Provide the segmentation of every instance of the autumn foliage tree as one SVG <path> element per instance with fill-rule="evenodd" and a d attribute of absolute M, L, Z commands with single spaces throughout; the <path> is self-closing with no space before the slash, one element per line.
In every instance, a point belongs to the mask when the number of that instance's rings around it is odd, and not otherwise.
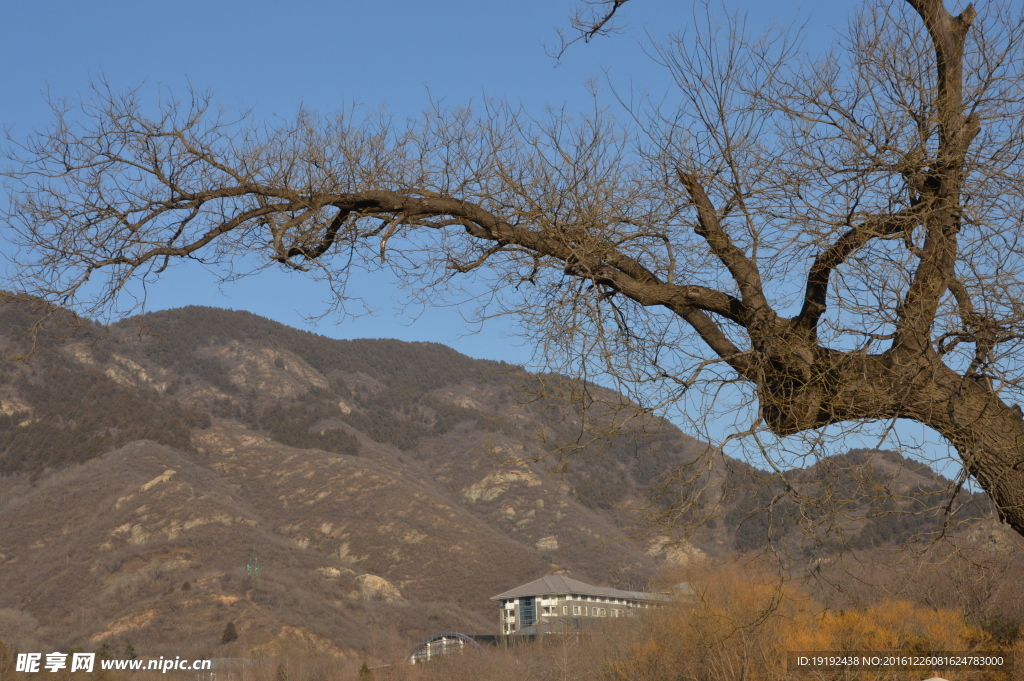
<path fill-rule="evenodd" d="M 908 674 L 926 674 L 929 670 L 909 671 L 905 669 L 809 670 L 797 674 L 788 664 L 795 652 L 842 654 L 884 652 L 894 655 L 920 656 L 947 651 L 1014 654 L 1012 644 L 998 642 L 983 630 L 968 623 L 963 612 L 950 608 L 934 608 L 905 601 L 881 599 L 872 605 L 841 611 L 828 610 L 794 584 L 776 574 L 759 570 L 756 565 L 691 568 L 686 575 L 693 593 L 646 617 L 642 628 L 617 632 L 618 638 L 605 643 L 611 675 L 617 681 L 699 680 L 704 681 L 772 680 L 802 678 L 877 681 L 908 678 Z M 952 677 L 994 681 L 1011 678 L 1006 671 L 991 668 L 958 672 Z"/>
<path fill-rule="evenodd" d="M 303 111 L 290 123 L 267 127 L 214 112 L 207 98 L 196 95 L 149 110 L 135 92 L 117 93 L 101 86 L 90 99 L 55 103 L 56 123 L 36 136 L 10 145 L 8 230 L 21 249 L 17 285 L 56 302 L 76 302 L 87 312 L 108 307 L 132 281 L 153 281 L 175 258 L 221 263 L 230 274 L 274 265 L 326 278 L 345 302 L 344 278 L 355 268 L 390 267 L 409 281 L 447 290 L 454 276 L 467 275 L 507 310 L 522 313 L 542 350 L 588 374 L 597 367 L 655 408 L 677 398 L 712 409 L 738 404 L 751 415 L 751 437 L 829 434 L 828 426 L 913 420 L 937 432 L 959 452 L 965 471 L 987 491 L 1007 522 L 1024 534 L 1024 416 L 1021 412 L 1024 260 L 1019 242 L 1024 213 L 1022 23 L 1018 4 L 993 2 L 950 12 L 940 0 L 878 1 L 853 21 L 838 50 L 812 59 L 783 33 L 757 38 L 709 25 L 653 48 L 679 89 L 675 101 L 640 101 L 620 122 L 601 109 L 589 116 L 533 119 L 507 104 L 488 103 L 478 111 L 433 109 L 419 122 L 403 126 L 388 117 L 319 116 Z M 587 37 L 607 30 L 606 13 L 629 11 L 617 0 L 576 22 Z M 739 396 L 718 400 L 725 384 Z"/>

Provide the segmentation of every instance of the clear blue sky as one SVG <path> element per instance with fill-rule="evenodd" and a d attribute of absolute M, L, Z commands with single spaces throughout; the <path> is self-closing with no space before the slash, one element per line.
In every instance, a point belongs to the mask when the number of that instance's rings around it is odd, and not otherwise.
<path fill-rule="evenodd" d="M 258 116 L 291 116 L 300 105 L 327 112 L 355 101 L 373 107 L 383 104 L 399 116 L 416 116 L 432 97 L 457 105 L 485 96 L 506 98 L 539 112 L 546 104 L 584 107 L 588 77 L 620 87 L 663 87 L 661 69 L 645 56 L 638 40 L 647 32 L 656 37 L 685 26 L 693 16 L 689 0 L 637 0 L 623 8 L 624 33 L 573 47 L 558 67 L 545 53 L 544 44 L 557 45 L 556 28 L 567 28 L 573 0 L 518 0 L 511 2 L 397 0 L 271 3 L 266 0 L 187 0 L 171 3 L 112 0 L 48 0 L 44 2 L 6 2 L 0 27 L 0 123 L 20 137 L 48 119 L 44 93 L 70 98 L 86 88 L 90 79 L 105 78 L 118 89 L 145 83 L 183 90 L 187 84 L 214 91 L 216 102 L 229 107 L 253 108 Z M 395 288 L 385 278 L 356 281 L 377 314 L 356 319 L 319 321 L 314 330 L 337 338 L 382 337 L 443 342 L 473 356 L 524 363 L 531 353 L 516 340 L 514 322 L 500 319 L 471 335 L 458 309 L 426 309 L 416 318 L 395 309 Z M 321 311 L 328 290 L 293 274 L 270 274 L 218 288 L 215 277 L 193 267 L 178 267 L 159 285 L 149 289 L 149 310 L 197 304 L 244 309 L 296 326 L 306 326 L 303 316 Z M 737 0 L 726 7 L 748 13 L 751 26 L 796 22 L 807 26 L 807 41 L 815 48 L 829 42 L 858 3 L 848 0 L 821 3 Z"/>

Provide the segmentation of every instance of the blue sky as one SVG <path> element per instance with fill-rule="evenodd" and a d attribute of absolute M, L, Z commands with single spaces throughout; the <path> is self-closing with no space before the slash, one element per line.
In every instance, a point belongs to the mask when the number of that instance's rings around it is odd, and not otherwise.
<path fill-rule="evenodd" d="M 45 95 L 74 98 L 93 79 L 105 78 L 117 89 L 145 84 L 181 91 L 188 85 L 213 91 L 216 102 L 226 107 L 252 108 L 258 117 L 289 116 L 300 106 L 328 112 L 355 102 L 371 107 L 385 105 L 398 116 L 415 117 L 432 98 L 456 105 L 487 97 L 507 98 L 539 113 L 545 105 L 586 107 L 586 81 L 592 78 L 620 89 L 665 87 L 661 70 L 645 55 L 640 42 L 648 34 L 657 38 L 692 21 L 693 4 L 685 0 L 638 0 L 622 10 L 627 27 L 621 34 L 575 46 L 557 66 L 543 47 L 557 45 L 556 28 L 567 28 L 573 0 L 519 0 L 513 2 L 381 0 L 370 2 L 297 0 L 284 5 L 263 0 L 160 3 L 117 0 L 6 2 L 0 36 L 0 122 L 18 138 L 48 121 Z M 386 277 L 360 279 L 352 283 L 377 313 L 355 319 L 326 319 L 311 327 L 303 318 L 322 311 L 329 291 L 297 274 L 271 273 L 220 287 L 215 276 L 193 266 L 179 266 L 148 292 L 148 310 L 198 304 L 242 309 L 339 338 L 382 337 L 443 342 L 472 356 L 526 363 L 531 351 L 516 339 L 514 320 L 496 320 L 479 329 L 466 325 L 459 309 L 400 310 L 398 292 Z M 773 22 L 805 24 L 809 47 L 825 46 L 858 3 L 849 0 L 815 3 L 739 1 L 725 6 L 748 15 L 753 27 Z"/>

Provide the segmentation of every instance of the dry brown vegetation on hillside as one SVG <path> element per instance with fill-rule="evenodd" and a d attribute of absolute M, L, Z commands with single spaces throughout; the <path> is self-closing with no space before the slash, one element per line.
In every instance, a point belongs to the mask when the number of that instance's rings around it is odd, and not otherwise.
<path fill-rule="evenodd" d="M 844 610 L 828 609 L 807 591 L 755 566 L 733 564 L 711 568 L 707 566 L 665 576 L 670 582 L 685 576 L 694 588 L 694 597 L 628 622 L 621 622 L 587 634 L 552 635 L 537 641 L 512 643 L 509 647 L 485 648 L 411 667 L 385 655 L 371 660 L 372 678 L 378 681 L 761 681 L 901 681 L 928 676 L 929 669 L 869 671 L 793 672 L 787 657 L 797 651 L 883 651 L 904 655 L 923 655 L 939 651 L 984 652 L 1007 656 L 1024 654 L 1024 638 L 1001 639 L 970 622 L 968 614 L 957 608 L 930 607 L 905 600 L 880 600 L 872 605 Z M 976 669 L 943 671 L 943 676 L 954 681 L 1011 681 L 1019 671 Z M 352 664 L 334 678 L 357 678 L 358 670 Z"/>
<path fill-rule="evenodd" d="M 613 622 L 584 634 L 551 635 L 534 641 L 511 640 L 442 657 L 412 667 L 406 660 L 411 644 L 390 629 L 377 630 L 369 647 L 360 655 L 345 655 L 308 640 L 270 647 L 245 638 L 220 647 L 214 655 L 253 659 L 244 667 L 222 672 L 235 681 L 596 681 L 903 681 L 927 676 L 928 669 L 796 671 L 789 664 L 793 653 L 816 651 L 859 653 L 874 651 L 920 656 L 941 651 L 1021 656 L 1024 652 L 1024 639 L 1016 635 L 1002 638 L 970 622 L 972 613 L 953 607 L 933 607 L 903 599 L 882 599 L 869 605 L 839 610 L 827 607 L 806 589 L 752 563 L 717 566 L 705 565 L 662 575 L 666 583 L 685 578 L 693 588 L 693 596 L 629 621 Z M 1013 681 L 1020 672 L 990 669 L 943 670 L 943 676 L 954 681 Z M 83 677 L 119 681 L 123 676 L 108 673 Z M 160 675 L 143 673 L 132 676 L 140 681 L 153 681 Z M 4 649 L 0 648 L 0 672 L 5 668 Z M 124 651 L 104 651 L 117 657 Z M 66 681 L 66 675 L 47 677 Z"/>

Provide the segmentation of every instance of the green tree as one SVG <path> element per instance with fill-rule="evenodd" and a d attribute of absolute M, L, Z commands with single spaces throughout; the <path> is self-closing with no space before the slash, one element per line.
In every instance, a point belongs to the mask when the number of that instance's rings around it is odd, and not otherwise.
<path fill-rule="evenodd" d="M 226 644 L 237 640 L 238 634 L 235 626 L 233 622 L 228 622 L 224 629 L 221 639 L 221 644 Z"/>
<path fill-rule="evenodd" d="M 55 125 L 11 147 L 9 225 L 22 250 L 17 284 L 54 301 L 77 300 L 86 312 L 108 307 L 130 281 L 157 279 L 171 258 L 198 258 L 223 264 L 229 273 L 275 265 L 327 278 L 339 288 L 353 268 L 390 267 L 409 283 L 448 286 L 452 276 L 468 275 L 526 321 L 525 327 L 560 370 L 569 364 L 585 375 L 599 369 L 654 407 L 679 399 L 714 410 L 736 405 L 750 416 L 752 440 L 835 437 L 836 427 L 913 420 L 945 437 L 1012 527 L 1024 534 L 1024 333 L 1024 258 L 1018 241 L 1024 221 L 1023 24 L 1017 5 L 993 3 L 951 14 L 940 0 L 877 1 L 853 21 L 840 51 L 810 58 L 782 33 L 755 38 L 710 24 L 652 48 L 678 87 L 678 98 L 636 104 L 621 123 L 603 111 L 573 120 L 560 112 L 536 121 L 508 104 L 488 103 L 478 111 L 433 109 L 419 122 L 402 128 L 386 117 L 300 115 L 271 128 L 215 113 L 207 97 L 192 96 L 148 116 L 135 91 L 120 95 L 103 88 L 76 110 L 58 105 Z M 609 0 L 575 22 L 584 38 L 604 32 L 623 0 Z M 725 384 L 744 398 L 718 399 Z"/>

